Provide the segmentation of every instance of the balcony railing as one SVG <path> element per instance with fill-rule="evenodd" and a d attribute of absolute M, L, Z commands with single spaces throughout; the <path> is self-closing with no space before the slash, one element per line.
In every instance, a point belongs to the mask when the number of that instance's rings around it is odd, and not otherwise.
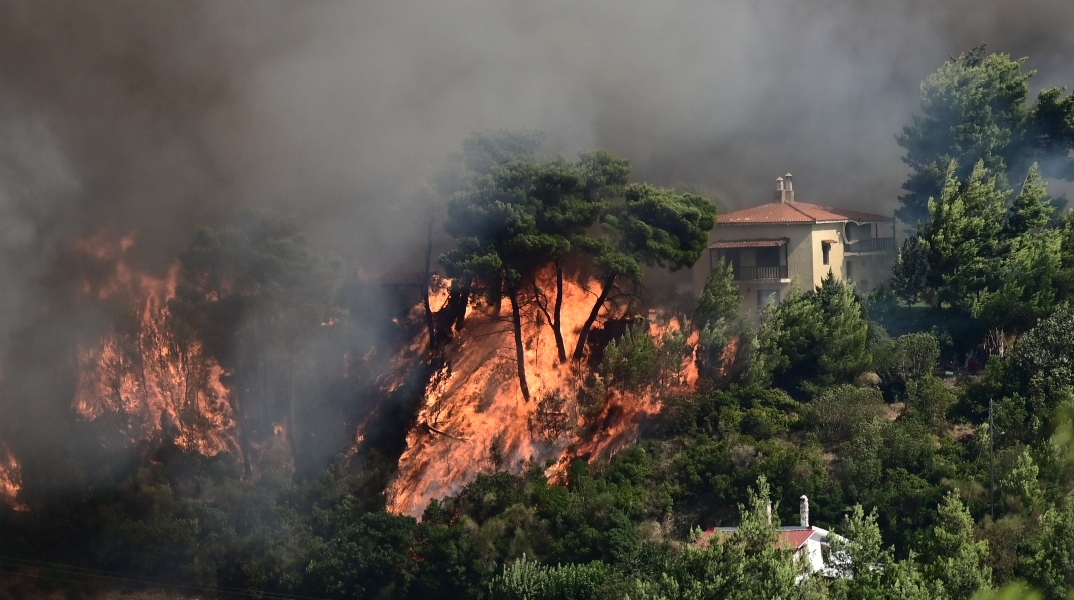
<path fill-rule="evenodd" d="M 785 264 L 781 266 L 761 267 L 751 267 L 739 266 L 734 269 L 734 280 L 739 281 L 747 281 L 771 279 L 788 279 L 788 268 Z"/>
<path fill-rule="evenodd" d="M 860 240 L 848 242 L 846 245 L 845 253 L 851 254 L 877 252 L 895 251 L 895 238 L 870 238 Z"/>

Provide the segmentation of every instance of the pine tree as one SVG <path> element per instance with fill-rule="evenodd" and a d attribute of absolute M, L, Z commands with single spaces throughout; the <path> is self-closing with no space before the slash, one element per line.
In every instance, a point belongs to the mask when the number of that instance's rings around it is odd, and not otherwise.
<path fill-rule="evenodd" d="M 1074 497 L 1067 495 L 1059 504 L 1048 509 L 1039 519 L 1039 528 L 1029 544 L 1029 552 L 1022 558 L 1022 569 L 1031 583 L 1042 589 L 1049 600 L 1062 600 L 1067 597 L 1068 590 L 1074 589 Z"/>
<path fill-rule="evenodd" d="M 928 264 L 926 255 L 918 237 L 916 235 L 906 237 L 896 259 L 892 274 L 892 286 L 897 297 L 910 307 L 919 300 L 924 291 L 928 273 Z"/>
<path fill-rule="evenodd" d="M 930 577 L 941 583 L 947 595 L 953 600 L 969 600 L 977 593 L 991 588 L 991 568 L 985 564 L 989 552 L 987 540 L 976 540 L 974 522 L 968 510 L 959 498 L 958 491 L 947 494 L 938 508 L 938 521 L 933 530 L 930 549 L 932 560 L 928 572 Z"/>
<path fill-rule="evenodd" d="M 734 283 L 734 275 L 731 265 L 725 261 L 721 261 L 713 270 L 706 282 L 697 304 L 696 313 L 696 322 L 700 328 L 720 322 L 727 322 L 738 316 L 741 304 L 741 298 L 737 287 Z"/>
<path fill-rule="evenodd" d="M 1035 160 L 1047 166 L 1046 176 L 1074 180 L 1074 160 L 1068 155 L 1074 144 L 1074 96 L 1066 95 L 1063 87 L 1040 91 L 1035 104 L 1028 104 L 1030 71 L 1023 71 L 1024 59 L 1014 60 L 1008 54 L 988 53 L 983 45 L 944 63 L 921 83 L 920 111 L 899 137 L 898 142 L 906 151 L 903 160 L 911 167 L 911 174 L 903 186 L 906 193 L 899 199 L 903 205 L 896 213 L 903 222 L 914 225 L 928 221 L 928 199 L 939 197 L 951 175 L 947 168 L 953 161 L 958 167 L 953 177 L 964 181 L 979 161 L 1004 184 L 1023 179 Z"/>
<path fill-rule="evenodd" d="M 930 220 L 923 227 L 920 236 L 928 263 L 927 284 L 936 291 L 936 304 L 961 308 L 968 311 L 979 293 L 996 284 L 1000 265 L 998 259 L 1010 248 L 1003 233 L 1008 193 L 1000 184 L 998 176 L 989 171 L 981 160 L 975 167 L 965 185 L 960 185 L 954 163 L 949 167 L 947 181 L 941 197 L 929 201 Z"/>
<path fill-rule="evenodd" d="M 663 267 L 673 271 L 691 266 L 699 259 L 707 244 L 709 233 L 715 224 L 716 207 L 708 200 L 693 194 L 682 194 L 647 184 L 631 184 L 624 189 L 624 202 L 611 205 L 602 217 L 603 236 L 578 240 L 581 248 L 591 255 L 599 275 L 600 290 L 588 317 L 580 330 L 573 356 L 575 361 L 583 359 L 589 332 L 618 280 L 636 281 L 640 278 L 642 265 Z"/>
<path fill-rule="evenodd" d="M 1040 176 L 1038 164 L 1034 163 L 1024 182 L 1020 192 L 1013 202 L 1006 220 L 1005 236 L 1012 239 L 1043 227 L 1048 223 L 1055 209 L 1048 194 L 1047 185 Z"/>
<path fill-rule="evenodd" d="M 869 367 L 872 358 L 869 349 L 869 325 L 862 308 L 861 303 L 853 287 L 835 278 L 830 271 L 815 293 L 824 316 L 825 334 L 818 362 L 821 372 L 819 379 L 821 383 L 847 381 L 851 381 Z"/>

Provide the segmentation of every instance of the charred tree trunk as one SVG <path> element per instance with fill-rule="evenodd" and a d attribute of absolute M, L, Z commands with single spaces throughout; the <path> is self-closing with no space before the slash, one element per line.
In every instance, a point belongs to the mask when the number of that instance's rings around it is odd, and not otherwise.
<path fill-rule="evenodd" d="M 562 317 L 561 317 L 564 292 L 564 282 L 563 269 L 560 261 L 556 261 L 555 266 L 557 281 L 556 299 L 553 314 L 553 328 L 557 346 L 558 356 L 560 363 L 566 363 L 568 359 L 566 353 L 565 344 L 562 332 Z"/>
<path fill-rule="evenodd" d="M 430 352 L 435 351 L 439 345 L 439 339 L 437 335 L 433 312 L 431 308 L 430 297 L 431 271 L 432 245 L 432 229 L 430 223 L 427 237 L 427 241 L 425 259 L 425 268 L 422 286 L 422 299 L 424 307 L 429 340 L 429 346 Z"/>
<path fill-rule="evenodd" d="M 261 419 L 256 429 L 258 435 L 264 436 L 266 428 L 271 432 L 273 421 L 273 410 L 269 399 L 270 387 L 266 380 L 267 372 L 265 344 L 260 335 L 262 317 L 258 316 L 254 320 L 254 352 L 256 357 L 255 365 L 258 388 L 257 401 L 259 405 Z"/>
<path fill-rule="evenodd" d="M 525 350 L 522 335 L 520 310 L 517 287 L 512 286 L 508 286 L 508 294 L 511 304 L 513 329 L 516 352 L 517 368 L 520 385 L 523 397 L 528 403 L 530 400 L 530 393 L 527 382 L 525 368 Z"/>
<path fill-rule="evenodd" d="M 441 311 L 446 316 L 445 320 L 441 321 L 443 330 L 440 334 L 446 337 L 450 336 L 450 331 L 452 328 L 456 332 L 461 332 L 465 324 L 466 309 L 468 305 L 472 287 L 470 280 L 463 283 L 453 283 L 445 309 Z"/>
<path fill-rule="evenodd" d="M 252 475 L 251 453 L 252 449 L 251 439 L 249 439 L 250 421 L 247 411 L 247 403 L 244 394 L 248 389 L 248 375 L 239 378 L 236 382 L 234 392 L 230 395 L 233 411 L 236 421 L 236 434 L 243 460 L 244 474 L 247 478 Z M 239 337 L 239 356 L 249 355 L 248 343 L 244 337 Z"/>
<path fill-rule="evenodd" d="M 430 351 L 435 350 L 439 344 L 435 323 L 430 301 L 429 294 L 431 279 L 432 237 L 432 226 L 430 221 L 428 228 L 425 261 L 425 268 L 422 287 L 422 299 L 424 307 L 429 338 L 429 345 Z"/>
<path fill-rule="evenodd" d="M 579 334 L 579 336 L 573 356 L 574 361 L 580 361 L 584 356 L 586 343 L 589 333 L 610 293 L 616 279 L 616 275 L 608 275 L 603 281 L 603 287 L 592 309 Z"/>
<path fill-rule="evenodd" d="M 557 260 L 556 264 L 557 284 L 556 296 L 552 313 L 548 312 L 547 299 L 541 300 L 545 295 L 534 277 L 531 283 L 537 300 L 535 303 L 543 314 L 549 326 L 553 331 L 558 353 L 558 360 L 561 364 L 568 362 L 562 330 L 561 318 L 563 295 L 563 275 L 561 267 Z"/>
<path fill-rule="evenodd" d="M 243 410 L 246 406 L 240 399 L 241 393 L 234 393 L 232 396 L 232 406 L 234 414 L 236 418 L 236 436 L 238 440 L 239 448 L 242 457 L 245 476 L 249 477 L 252 473 L 251 454 L 251 446 L 247 431 L 248 429 L 248 421 Z"/>

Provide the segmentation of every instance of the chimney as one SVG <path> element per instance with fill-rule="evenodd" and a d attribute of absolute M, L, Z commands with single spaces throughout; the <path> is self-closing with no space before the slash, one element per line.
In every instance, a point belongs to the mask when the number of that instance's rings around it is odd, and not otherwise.
<path fill-rule="evenodd" d="M 794 193 L 792 181 L 792 173 L 788 173 L 783 176 L 784 186 L 783 185 L 784 193 L 782 201 L 786 203 L 794 203 Z"/>
<path fill-rule="evenodd" d="M 808 499 L 806 495 L 802 495 L 800 498 L 800 525 L 803 527 L 809 527 L 809 504 Z"/>
<path fill-rule="evenodd" d="M 775 200 L 780 202 L 784 202 L 785 191 L 784 190 L 784 179 L 781 177 L 777 177 L 777 187 L 775 193 Z"/>

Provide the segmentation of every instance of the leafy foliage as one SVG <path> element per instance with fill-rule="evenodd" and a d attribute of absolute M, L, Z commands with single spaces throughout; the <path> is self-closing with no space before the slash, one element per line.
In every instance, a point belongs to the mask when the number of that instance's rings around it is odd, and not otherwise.
<path fill-rule="evenodd" d="M 904 206 L 898 211 L 899 218 L 910 224 L 927 221 L 928 199 L 940 197 L 947 179 L 965 179 L 976 164 L 999 176 L 1004 186 L 1009 179 L 1020 180 L 1034 161 L 1042 160 L 1049 168 L 1049 175 L 1069 179 L 1074 175 L 1068 153 L 1074 140 L 1069 123 L 1074 112 L 1074 101 L 1058 87 L 1041 91 L 1034 106 L 1027 105 L 1031 73 L 1022 72 L 1023 60 L 1013 60 L 1009 55 L 987 52 L 983 45 L 944 63 L 921 84 L 921 111 L 897 139 L 906 152 L 904 159 L 912 173 L 902 188 L 907 192 L 900 199 Z M 948 170 L 952 163 L 957 164 L 956 171 Z"/>
<path fill-rule="evenodd" d="M 942 585 L 946 595 L 954 600 L 968 600 L 978 593 L 991 587 L 991 571 L 984 563 L 988 553 L 988 542 L 976 540 L 973 520 L 957 493 L 949 493 L 938 508 L 939 518 L 937 525 L 933 530 L 930 550 L 933 560 L 930 570 L 931 575 Z"/>
<path fill-rule="evenodd" d="M 676 379 L 681 371 L 684 357 L 691 351 L 691 347 L 687 344 L 685 334 L 680 330 L 667 332 L 663 337 L 657 340 L 650 335 L 647 322 L 628 328 L 623 336 L 612 341 L 605 349 L 597 371 L 608 385 L 624 391 L 640 391 L 644 388 L 661 385 L 667 385 Z"/>
<path fill-rule="evenodd" d="M 737 287 L 734 283 L 734 275 L 731 265 L 726 261 L 721 261 L 713 270 L 707 280 L 699 298 L 696 310 L 696 318 L 698 323 L 702 328 L 716 324 L 730 322 L 738 316 L 741 305 L 741 298 Z"/>
<path fill-rule="evenodd" d="M 927 257 L 917 235 L 911 235 L 904 240 L 897 256 L 892 275 L 892 286 L 895 293 L 907 306 L 911 306 L 917 302 L 925 291 L 929 265 Z"/>
<path fill-rule="evenodd" d="M 852 381 L 872 364 L 869 343 L 869 325 L 865 318 L 861 304 L 852 287 L 837 279 L 830 273 L 816 290 L 805 293 L 794 292 L 776 307 L 763 315 L 761 329 L 758 336 L 760 363 L 771 370 L 777 384 L 789 391 L 798 392 L 839 383 Z"/>

